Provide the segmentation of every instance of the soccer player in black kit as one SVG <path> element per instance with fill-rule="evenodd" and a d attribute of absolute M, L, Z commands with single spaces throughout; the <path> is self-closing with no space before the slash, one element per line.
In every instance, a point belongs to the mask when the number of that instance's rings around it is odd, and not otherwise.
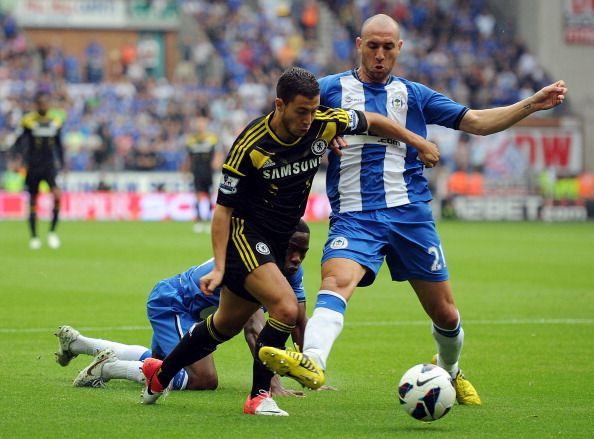
<path fill-rule="evenodd" d="M 51 222 L 48 237 L 48 245 L 54 249 L 60 247 L 60 241 L 56 231 L 59 217 L 61 192 L 56 183 L 57 172 L 64 166 L 64 153 L 61 138 L 62 119 L 49 113 L 50 95 L 46 91 L 40 91 L 35 96 L 35 110 L 24 115 L 20 125 L 20 133 L 12 148 L 13 155 L 20 157 L 26 169 L 26 177 L 25 182 L 29 196 L 29 203 L 30 207 L 28 220 L 31 236 L 29 247 L 34 250 L 41 248 L 41 241 L 37 234 L 37 216 L 36 209 L 39 186 L 42 181 L 46 181 L 52 192 L 54 201 Z"/>
<path fill-rule="evenodd" d="M 223 157 L 219 145 L 219 138 L 215 133 L 208 130 L 209 119 L 205 117 L 200 117 L 195 120 L 195 131 L 187 136 L 186 141 L 186 145 L 196 198 L 196 221 L 194 225 L 194 231 L 198 233 L 207 231 L 210 232 L 210 225 L 205 222 L 210 221 L 211 209 L 211 198 L 210 194 L 213 178 L 213 163 L 219 162 L 219 167 Z"/>
<path fill-rule="evenodd" d="M 217 201 L 212 220 L 212 235 L 214 262 L 214 270 L 201 278 L 200 287 L 207 295 L 222 283 L 220 306 L 216 312 L 201 323 L 194 326 L 163 361 L 150 358 L 144 361 L 143 370 L 146 380 L 143 403 L 153 404 L 167 388 L 174 375 L 183 367 L 213 352 L 217 346 L 237 334 L 252 314 L 264 305 L 269 313 L 269 317 L 257 340 L 253 373 L 252 389 L 244 405 L 244 414 L 286 416 L 287 412 L 279 408 L 270 395 L 270 381 L 273 375 L 265 363 L 272 360 L 265 355 L 267 347 L 283 348 L 295 325 L 298 308 L 294 293 L 280 270 L 289 240 L 305 210 L 313 179 L 323 155 L 336 137 L 344 133 L 359 134 L 372 130 L 377 134 L 400 140 L 417 147 L 422 161 L 433 167 L 440 155 L 436 146 L 379 114 L 321 107 L 319 85 L 314 75 L 302 68 L 290 68 L 281 75 L 277 85 L 274 111 L 251 122 L 235 141 L 224 163 Z M 324 373 L 315 363 L 298 352 L 293 352 L 297 373 L 291 376 L 307 387 L 317 389 L 325 383 Z"/>

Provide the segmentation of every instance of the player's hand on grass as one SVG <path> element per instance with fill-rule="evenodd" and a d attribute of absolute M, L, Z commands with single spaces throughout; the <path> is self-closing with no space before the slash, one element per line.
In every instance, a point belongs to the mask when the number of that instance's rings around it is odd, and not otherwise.
<path fill-rule="evenodd" d="M 285 388 L 281 385 L 279 375 L 274 375 L 271 381 L 271 392 L 272 396 L 295 397 L 304 397 L 305 395 L 303 391 L 288 389 Z"/>
<path fill-rule="evenodd" d="M 206 295 L 213 295 L 214 291 L 222 282 L 223 276 L 223 272 L 215 269 L 210 272 L 204 276 L 200 278 L 200 290 Z"/>
<path fill-rule="evenodd" d="M 335 387 L 330 385 L 324 385 L 317 389 L 317 391 L 335 391 L 339 390 Z"/>

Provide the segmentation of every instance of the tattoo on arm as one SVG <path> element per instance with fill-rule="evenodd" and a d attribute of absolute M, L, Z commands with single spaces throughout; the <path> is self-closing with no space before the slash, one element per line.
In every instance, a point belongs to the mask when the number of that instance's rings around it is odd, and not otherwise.
<path fill-rule="evenodd" d="M 527 104 L 522 108 L 525 110 L 530 110 L 532 108 L 532 104 Z"/>

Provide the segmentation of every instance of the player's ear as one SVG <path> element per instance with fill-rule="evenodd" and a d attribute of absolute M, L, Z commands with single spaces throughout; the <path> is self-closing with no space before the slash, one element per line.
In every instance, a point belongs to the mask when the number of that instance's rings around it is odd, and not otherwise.
<path fill-rule="evenodd" d="M 362 45 L 362 38 L 360 37 L 356 37 L 355 43 L 356 49 L 360 49 Z"/>
<path fill-rule="evenodd" d="M 284 110 L 285 104 L 283 100 L 282 99 L 277 97 L 276 99 L 275 97 L 275 109 L 277 112 L 281 112 Z"/>

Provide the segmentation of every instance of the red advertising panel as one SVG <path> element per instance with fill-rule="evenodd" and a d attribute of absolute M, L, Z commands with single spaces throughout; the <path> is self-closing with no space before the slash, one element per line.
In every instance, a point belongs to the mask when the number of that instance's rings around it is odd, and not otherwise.
<path fill-rule="evenodd" d="M 565 39 L 568 44 L 581 44 L 594 45 L 594 0 L 564 0 L 564 27 Z"/>
<path fill-rule="evenodd" d="M 195 195 L 189 192 L 177 193 L 143 193 L 87 192 L 71 193 L 62 194 L 61 218 L 69 220 L 133 220 L 156 221 L 168 220 L 179 221 L 192 221 L 195 216 Z M 25 219 L 28 213 L 28 196 L 24 193 L 12 193 L 0 192 L 0 219 Z M 325 195 L 319 194 L 311 194 L 304 218 L 308 220 L 326 220 L 329 215 L 329 204 Z M 51 218 L 52 196 L 48 193 L 39 195 L 38 204 L 38 214 L 40 218 L 47 219 Z"/>

